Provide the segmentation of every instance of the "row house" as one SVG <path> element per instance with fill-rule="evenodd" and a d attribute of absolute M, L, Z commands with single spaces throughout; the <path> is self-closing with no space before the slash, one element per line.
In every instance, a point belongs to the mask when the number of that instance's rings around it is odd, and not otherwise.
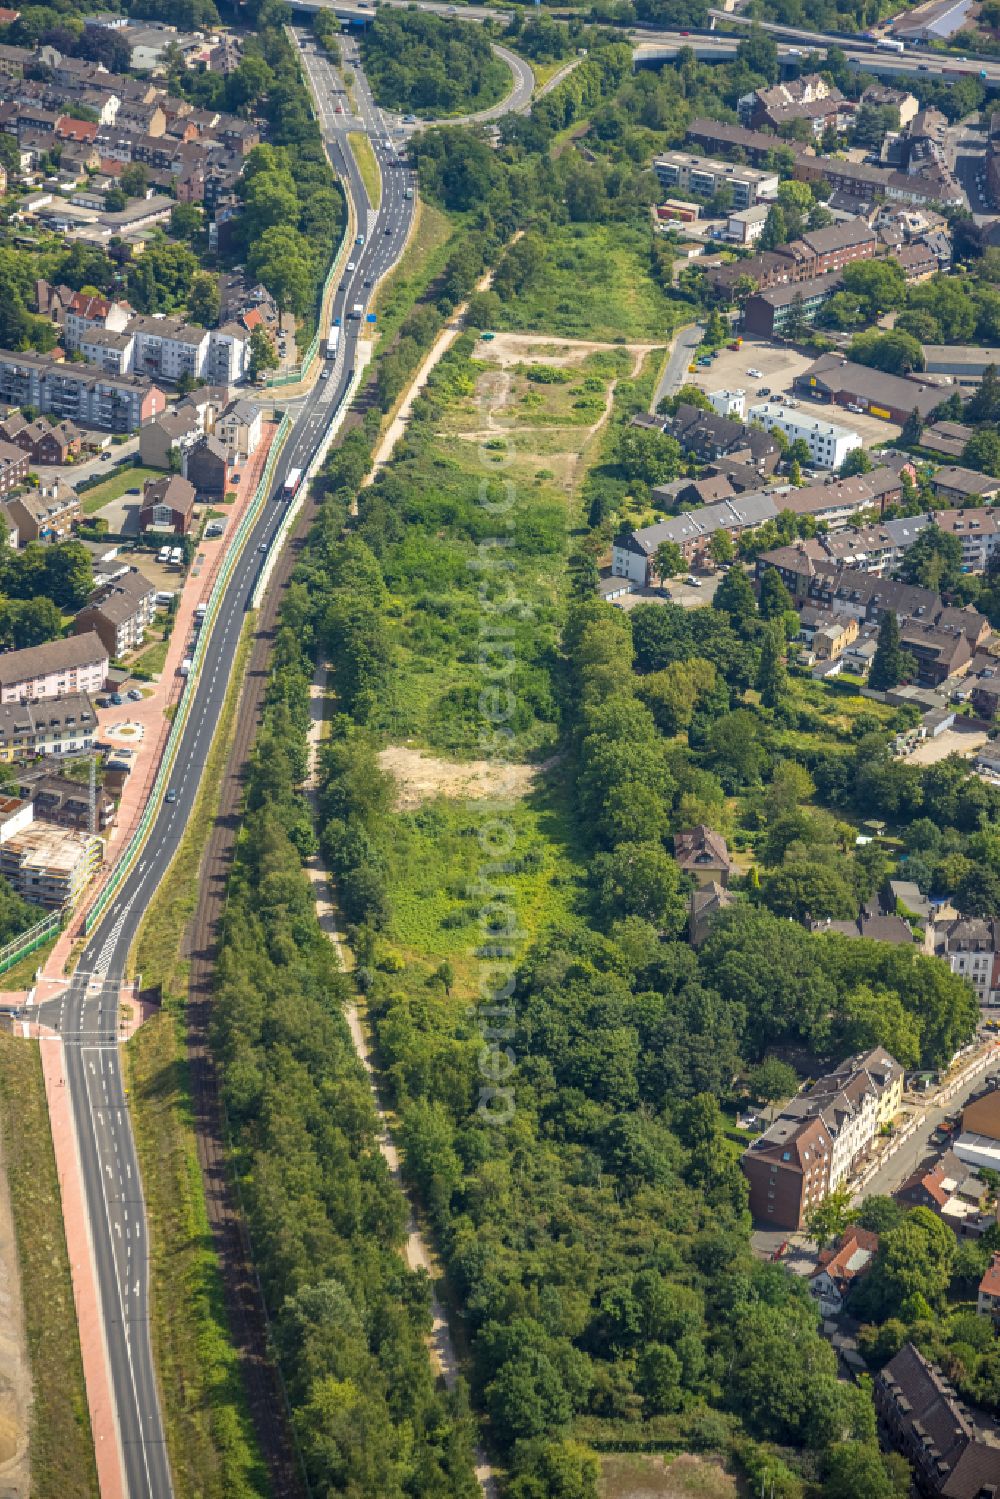
<path fill-rule="evenodd" d="M 975 990 L 979 1004 L 985 1006 L 1000 1003 L 1000 923 L 990 919 L 960 917 L 955 920 L 936 926 L 935 941 L 937 955 L 947 962 L 952 972 L 967 980 Z"/>
<path fill-rule="evenodd" d="M 0 350 L 0 402 L 19 407 L 30 406 L 41 412 L 72 420 L 80 427 L 93 427 L 114 432 L 135 431 L 166 409 L 166 396 L 154 383 L 134 376 L 114 376 L 95 371 L 86 365 L 69 364 L 47 355 Z"/>
<path fill-rule="evenodd" d="M 797 322 L 813 323 L 819 313 L 833 295 L 842 289 L 843 279 L 839 272 L 800 282 L 773 285 L 758 291 L 747 299 L 743 307 L 742 327 L 744 331 L 766 338 L 780 336 Z M 728 277 L 724 279 L 730 286 L 735 278 Z"/>
<path fill-rule="evenodd" d="M 782 506 L 797 516 L 808 516 L 834 530 L 847 524 L 850 520 L 866 510 L 877 510 L 880 514 L 902 498 L 903 488 L 900 472 L 886 465 L 880 465 L 868 473 L 844 479 L 830 479 L 790 490 L 782 499 Z"/>
<path fill-rule="evenodd" d="M 687 127 L 685 137 L 688 143 L 707 153 L 720 155 L 738 152 L 750 164 L 757 167 L 769 167 L 773 165 L 776 152 L 794 159 L 803 154 L 802 147 L 796 143 L 783 140 L 775 134 L 698 116 Z"/>
<path fill-rule="evenodd" d="M 17 785 L 17 796 L 32 803 L 35 816 L 49 823 L 82 831 L 90 831 L 91 811 L 89 788 L 67 777 L 42 770 L 31 770 L 20 773 Z M 107 829 L 113 821 L 115 810 L 114 802 L 101 787 L 96 787 L 94 801 L 95 831 Z"/>
<path fill-rule="evenodd" d="M 692 453 L 700 462 L 711 462 L 723 457 L 737 458 L 757 470 L 760 475 L 770 475 L 776 467 L 781 454 L 778 444 L 764 432 L 743 422 L 682 403 L 671 417 L 664 418 L 662 430 L 677 440 L 686 453 Z"/>
<path fill-rule="evenodd" d="M 914 1490 L 924 1499 L 998 1499 L 1000 1492 L 1000 1447 L 980 1436 L 971 1416 L 945 1375 L 910 1342 L 875 1375 L 873 1394 L 880 1435 L 884 1443 L 900 1452 L 912 1467 Z"/>
<path fill-rule="evenodd" d="M 42 757 L 84 753 L 93 750 L 97 726 L 97 716 L 89 694 L 85 692 L 67 692 L 57 701 L 33 702 L 3 701 L 0 705 L 0 764 L 27 763 Z M 17 794 L 29 802 L 33 800 L 30 793 L 20 790 Z M 82 789 L 77 782 L 78 795 Z"/>
<path fill-rule="evenodd" d="M 811 1209 L 851 1176 L 868 1152 L 882 1127 L 893 1120 L 902 1103 L 903 1069 L 887 1051 L 880 1048 L 846 1060 L 841 1066 L 789 1101 L 768 1129 L 744 1152 L 741 1163 L 750 1186 L 750 1208 L 756 1220 L 771 1227 L 794 1230 L 802 1228 Z"/>
<path fill-rule="evenodd" d="M 712 536 L 719 531 L 726 531 L 735 542 L 742 535 L 778 518 L 778 508 L 772 495 L 759 492 L 745 494 L 693 512 L 687 512 L 647 527 L 620 535 L 614 539 L 612 547 L 612 575 L 629 579 L 640 586 L 648 586 L 658 579 L 655 553 L 664 542 L 675 542 L 688 564 L 707 557 Z"/>
<path fill-rule="evenodd" d="M 210 340 L 209 330 L 173 317 L 141 316 L 133 319 L 127 326 L 135 341 L 134 366 L 137 373 L 155 376 L 174 384 L 185 375 L 193 379 L 205 378 Z"/>
<path fill-rule="evenodd" d="M 954 536 L 960 541 L 962 549 L 962 570 L 972 574 L 981 574 L 988 571 L 993 558 L 1000 550 L 1000 516 L 994 508 L 976 508 L 943 510 L 934 512 L 931 518 L 942 532 Z"/>
<path fill-rule="evenodd" d="M 24 424 L 11 439 L 30 459 L 32 463 L 44 466 L 62 465 L 79 455 L 82 443 L 82 434 L 73 422 L 65 420 L 51 424 L 40 417 L 33 422 Z"/>
<path fill-rule="evenodd" d="M 795 269 L 794 280 L 805 280 L 840 271 L 854 261 L 873 258 L 878 248 L 878 239 L 874 230 L 863 218 L 857 217 L 805 233 L 799 238 L 781 247 L 776 253 L 793 262 Z"/>
<path fill-rule="evenodd" d="M 63 698 L 70 694 L 99 692 L 105 684 L 109 663 L 107 650 L 94 631 L 19 650 L 0 654 L 0 702 L 7 703 L 48 701 Z"/>
<path fill-rule="evenodd" d="M 30 464 L 29 455 L 16 444 L 6 441 L 0 440 L 0 495 L 7 495 L 22 484 L 26 478 Z"/>
<path fill-rule="evenodd" d="M 78 493 L 73 487 L 60 481 L 43 483 L 37 490 L 31 490 L 13 497 L 8 503 L 10 515 L 17 527 L 20 544 L 38 542 L 47 543 L 60 541 L 69 537 L 81 516 L 81 507 Z"/>

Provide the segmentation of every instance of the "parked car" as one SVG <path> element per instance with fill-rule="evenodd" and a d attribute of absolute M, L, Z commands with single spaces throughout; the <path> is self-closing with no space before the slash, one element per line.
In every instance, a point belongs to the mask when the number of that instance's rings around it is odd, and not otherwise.
<path fill-rule="evenodd" d="M 752 378 L 762 378 L 762 371 L 754 367 L 747 368 L 747 375 Z"/>
<path fill-rule="evenodd" d="M 693 574 L 689 574 L 685 580 L 688 586 L 698 588 L 703 587 L 702 580 Z"/>
<path fill-rule="evenodd" d="M 143 697 L 142 689 L 134 688 L 128 690 L 127 695 L 128 699 L 132 701 L 141 701 Z"/>
<path fill-rule="evenodd" d="M 117 707 L 123 705 L 125 700 L 121 693 L 116 692 L 111 694 L 111 704 Z"/>

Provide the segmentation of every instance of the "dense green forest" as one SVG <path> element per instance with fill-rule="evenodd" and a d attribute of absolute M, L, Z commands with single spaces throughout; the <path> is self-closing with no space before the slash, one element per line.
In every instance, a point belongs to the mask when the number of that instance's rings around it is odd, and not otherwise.
<path fill-rule="evenodd" d="M 470 1495 L 474 1407 L 512 1499 L 595 1499 L 603 1450 L 719 1453 L 749 1484 L 786 1499 L 904 1499 L 907 1465 L 878 1453 L 869 1386 L 842 1382 L 804 1283 L 752 1254 L 736 1107 L 786 1097 L 802 1075 L 854 1050 L 885 1043 L 909 1066 L 942 1067 L 974 1031 L 977 1004 L 966 983 L 919 950 L 807 933 L 804 916 L 851 917 L 901 862 L 922 887 L 959 895 L 965 907 L 1000 916 L 1000 797 L 956 760 L 923 769 L 893 758 L 890 740 L 912 716 L 800 675 L 786 657 L 790 599 L 774 574 L 756 598 L 742 566 L 733 567 L 710 607 L 641 606 L 624 616 L 592 598 L 597 563 L 620 519 L 647 505 L 654 463 L 679 464 L 666 439 L 635 440 L 628 416 L 649 405 L 653 375 L 614 356 L 588 370 L 571 400 L 594 401 L 601 381 L 616 380 L 611 420 L 575 489 L 558 500 L 550 471 L 522 473 L 508 503 L 496 444 L 479 484 L 456 450 L 457 423 L 488 372 L 469 336 L 455 343 L 416 402 L 398 457 L 360 494 L 378 421 L 372 413 L 330 457 L 318 484 L 321 512 L 286 606 L 226 923 L 215 1034 L 255 1245 L 311 1482 L 331 1494 Z M 409 315 L 377 374 L 376 406 L 387 410 L 444 312 L 495 262 L 498 289 L 472 302 L 473 324 L 606 335 L 607 306 L 588 307 L 572 281 L 616 235 L 624 245 L 598 300 L 627 309 L 634 337 L 692 312 L 692 290 L 673 287 L 671 255 L 644 230 L 651 152 L 679 141 L 691 114 L 731 112 L 740 93 L 768 78 L 768 57 L 751 44 L 732 66 L 632 75 L 627 47 L 601 44 L 529 117 L 505 120 L 498 152 L 476 133 L 449 126 L 416 139 L 422 191 L 475 227 L 427 306 Z M 860 1341 L 875 1368 L 910 1337 L 941 1361 L 968 1397 L 1000 1411 L 1000 1357 L 994 1332 L 974 1323 L 968 1299 L 993 1242 L 961 1247 L 930 1215 L 873 1198 L 861 1218 L 883 1234 Z M 372 1108 L 341 1014 L 348 987 L 318 931 L 299 861 L 317 842 L 333 871 L 379 1066 L 399 1123 L 406 1173 L 431 1226 L 468 1351 L 471 1406 L 433 1390 L 426 1354 L 427 1290 L 398 1257 L 404 1209 L 375 1148 Z M 403 811 L 378 751 L 410 739 L 458 759 L 549 760 L 525 793 L 489 808 L 439 797 Z M 735 901 L 697 950 L 686 941 L 687 890 L 669 853 L 671 834 L 702 820 L 722 830 L 736 856 Z M 335 712 L 321 759 L 317 826 L 301 796 L 312 655 L 330 662 Z M 510 710 L 492 726 L 481 688 L 483 619 L 510 654 Z M 587 119 L 593 159 L 550 149 L 569 125 Z M 873 816 L 890 822 L 894 840 L 858 845 L 857 823 Z M 942 326 L 944 297 L 922 308 Z"/>
<path fill-rule="evenodd" d="M 412 112 L 429 118 L 476 112 L 499 102 L 512 88 L 511 70 L 492 51 L 489 37 L 482 26 L 424 11 L 382 10 L 363 34 L 361 46 L 364 65 L 376 100 L 385 107 Z"/>

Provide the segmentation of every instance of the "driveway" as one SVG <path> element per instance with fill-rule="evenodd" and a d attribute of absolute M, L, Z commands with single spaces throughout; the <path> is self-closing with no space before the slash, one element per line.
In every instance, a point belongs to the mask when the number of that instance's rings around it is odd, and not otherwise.
<path fill-rule="evenodd" d="M 108 458 L 100 454 L 81 462 L 68 465 L 38 465 L 34 470 L 45 483 L 59 479 L 75 486 L 82 480 L 98 475 L 105 477 L 110 471 L 137 451 L 139 442 L 138 435 L 134 435 L 121 444 L 114 444 L 107 450 Z"/>

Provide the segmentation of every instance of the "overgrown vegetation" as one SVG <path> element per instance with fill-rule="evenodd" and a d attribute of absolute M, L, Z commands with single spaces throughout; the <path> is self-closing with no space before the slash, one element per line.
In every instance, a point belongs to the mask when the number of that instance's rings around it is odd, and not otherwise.
<path fill-rule="evenodd" d="M 0 1130 L 20 1261 L 22 1294 L 32 1378 L 30 1429 L 31 1493 L 39 1499 L 96 1499 L 98 1487 L 71 1278 L 61 1211 L 61 1197 L 52 1143 L 38 1046 L 0 1032 Z"/>
<path fill-rule="evenodd" d="M 493 54 L 488 33 L 483 26 L 428 12 L 383 10 L 361 36 L 362 59 L 376 99 L 382 106 L 431 118 L 477 112 L 498 103 L 512 88 L 511 72 L 505 63 Z"/>

